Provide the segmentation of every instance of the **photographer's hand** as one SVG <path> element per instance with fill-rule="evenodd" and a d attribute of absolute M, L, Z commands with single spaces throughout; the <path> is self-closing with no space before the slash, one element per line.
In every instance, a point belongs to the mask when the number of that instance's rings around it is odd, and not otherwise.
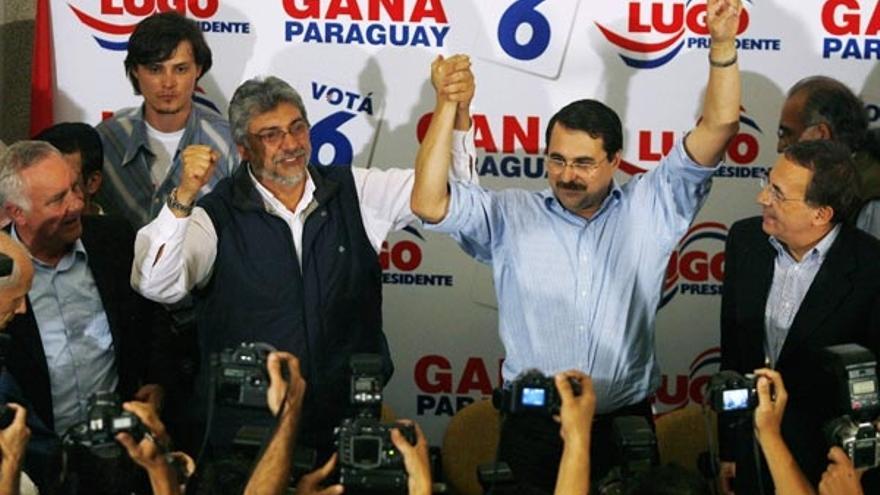
<path fill-rule="evenodd" d="M 7 407 L 15 411 L 14 419 L 11 424 L 0 432 L 0 470 L 0 493 L 7 494 L 15 494 L 19 493 L 20 476 L 22 464 L 27 444 L 30 437 L 30 430 L 26 424 L 27 411 L 24 407 L 13 403 L 7 403 Z"/>
<path fill-rule="evenodd" d="M 337 495 L 344 492 L 344 487 L 339 484 L 323 487 L 322 483 L 332 472 L 335 466 L 337 458 L 337 454 L 333 454 L 327 462 L 321 467 L 301 477 L 297 484 L 295 495 Z"/>
<path fill-rule="evenodd" d="M 283 402 L 285 405 L 285 413 L 292 413 L 298 417 L 301 407 L 306 388 L 306 383 L 301 374 L 298 358 L 287 352 L 276 351 L 269 354 L 267 360 L 267 369 L 270 379 L 270 383 L 267 393 L 267 400 L 269 408 L 273 415 L 277 417 Z M 287 370 L 288 378 L 284 379 L 283 370 Z"/>
<path fill-rule="evenodd" d="M 555 384 L 561 398 L 560 419 L 561 424 L 560 433 L 564 443 L 563 452 L 558 471 L 555 494 L 588 493 L 590 479 L 590 445 L 593 417 L 595 412 L 596 400 L 591 378 L 579 370 L 569 370 L 555 375 Z M 576 396 L 569 380 L 573 380 L 580 384 L 581 394 Z"/>
<path fill-rule="evenodd" d="M 819 495 L 863 495 L 863 492 L 860 481 L 864 470 L 856 470 L 848 456 L 841 448 L 834 446 L 829 450 L 828 458 L 831 462 L 822 476 L 819 486 Z"/>
<path fill-rule="evenodd" d="M 145 384 L 134 394 L 134 398 L 136 401 L 145 402 L 151 404 L 157 413 L 161 411 L 163 406 L 165 394 L 163 387 L 157 384 Z"/>
<path fill-rule="evenodd" d="M 391 430 L 391 438 L 392 442 L 402 454 L 408 478 L 408 495 L 430 495 L 432 491 L 432 481 L 428 453 L 427 442 L 420 427 L 415 422 L 408 420 L 402 420 L 398 423 L 413 425 L 416 436 L 416 444 L 412 446 L 398 429 Z"/>
<path fill-rule="evenodd" d="M 148 431 L 138 443 L 127 433 L 120 433 L 116 435 L 116 439 L 126 450 L 130 458 L 147 471 L 154 494 L 175 495 L 180 494 L 180 488 L 175 471 L 169 464 L 165 456 L 166 448 L 170 442 L 165 426 L 159 419 L 155 409 L 151 403 L 133 401 L 124 403 L 122 408 L 136 415 Z"/>
<path fill-rule="evenodd" d="M 787 400 L 787 394 L 781 375 L 776 371 L 764 368 L 756 370 L 757 383 L 758 405 L 754 414 L 754 422 L 755 434 L 764 453 L 777 493 L 800 495 L 814 495 L 815 491 L 806 479 L 790 452 L 781 435 L 781 424 Z"/>

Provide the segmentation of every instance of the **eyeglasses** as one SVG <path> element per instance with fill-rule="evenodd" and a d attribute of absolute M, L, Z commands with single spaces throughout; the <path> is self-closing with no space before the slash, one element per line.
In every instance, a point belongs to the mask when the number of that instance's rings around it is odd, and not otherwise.
<path fill-rule="evenodd" d="M 293 138 L 300 139 L 308 133 L 309 129 L 309 124 L 305 121 L 300 119 L 295 121 L 290 124 L 287 130 L 278 127 L 274 127 L 263 130 L 258 133 L 252 133 L 250 134 L 260 139 L 265 146 L 275 146 L 281 143 L 289 133 Z"/>
<path fill-rule="evenodd" d="M 769 180 L 769 175 L 764 175 L 759 178 L 759 183 L 762 191 L 767 191 L 772 202 L 777 203 L 782 203 L 788 201 L 805 201 L 805 198 L 786 198 L 782 192 L 772 186 Z"/>
<path fill-rule="evenodd" d="M 563 171 L 565 167 L 571 167 L 577 172 L 583 172 L 585 173 L 594 171 L 599 168 L 602 164 L 608 161 L 607 157 L 599 161 L 595 161 L 590 158 L 577 158 L 569 160 L 560 155 L 553 154 L 546 157 L 546 162 L 549 168 L 557 172 Z"/>

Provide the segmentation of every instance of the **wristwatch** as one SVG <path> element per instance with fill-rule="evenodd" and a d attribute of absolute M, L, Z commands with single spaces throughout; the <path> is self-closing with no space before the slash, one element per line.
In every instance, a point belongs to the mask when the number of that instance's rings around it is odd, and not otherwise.
<path fill-rule="evenodd" d="M 173 188 L 167 197 L 167 205 L 169 209 L 180 212 L 186 215 L 190 215 L 194 207 L 194 204 L 187 205 L 182 203 L 178 201 L 177 196 L 177 188 Z"/>

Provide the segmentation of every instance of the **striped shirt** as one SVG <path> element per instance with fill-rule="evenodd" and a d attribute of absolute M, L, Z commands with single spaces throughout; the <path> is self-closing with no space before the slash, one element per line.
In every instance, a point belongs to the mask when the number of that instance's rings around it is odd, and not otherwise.
<path fill-rule="evenodd" d="M 511 189 L 494 192 L 473 185 L 453 182 L 447 216 L 440 223 L 426 226 L 432 230 L 453 234 L 466 253 L 492 267 L 498 302 L 500 336 L 507 354 L 502 371 L 506 383 L 532 367 L 550 375 L 574 367 L 592 376 L 597 400 L 597 412 L 606 413 L 647 398 L 658 386 L 660 377 L 654 351 L 654 322 L 669 257 L 707 197 L 715 168 L 700 166 L 688 157 L 681 140 L 658 167 L 621 185 L 615 184 L 598 211 L 588 220 L 563 208 L 550 189 L 538 192 Z"/>
<path fill-rule="evenodd" d="M 239 161 L 238 153 L 232 138 L 228 122 L 216 113 L 193 104 L 170 168 L 163 181 L 156 185 L 151 176 L 151 168 L 157 154 L 150 149 L 142 107 L 123 109 L 96 127 L 101 137 L 104 149 L 104 180 L 96 198 L 108 214 L 119 215 L 127 219 L 136 230 L 148 223 L 157 216 L 170 191 L 178 185 L 182 167 L 181 152 L 191 144 L 209 145 L 221 155 L 213 176 L 200 192 L 200 197 L 208 192 L 224 177 L 231 176 Z"/>
<path fill-rule="evenodd" d="M 774 237 L 770 237 L 769 241 L 777 253 L 774 264 L 773 279 L 765 308 L 765 351 L 771 367 L 775 367 L 789 330 L 802 303 L 829 250 L 833 244 L 840 230 L 840 225 L 837 225 L 798 262 L 788 252 L 783 244 Z"/>

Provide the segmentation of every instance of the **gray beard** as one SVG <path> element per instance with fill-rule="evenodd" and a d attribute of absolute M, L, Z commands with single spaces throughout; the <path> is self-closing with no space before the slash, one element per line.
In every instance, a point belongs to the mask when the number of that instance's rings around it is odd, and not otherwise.
<path fill-rule="evenodd" d="M 255 175 L 260 179 L 276 183 L 280 185 L 289 187 L 296 186 L 304 180 L 305 176 L 305 170 L 292 176 L 286 176 L 278 174 L 273 171 L 268 171 L 264 169 L 256 171 Z"/>

